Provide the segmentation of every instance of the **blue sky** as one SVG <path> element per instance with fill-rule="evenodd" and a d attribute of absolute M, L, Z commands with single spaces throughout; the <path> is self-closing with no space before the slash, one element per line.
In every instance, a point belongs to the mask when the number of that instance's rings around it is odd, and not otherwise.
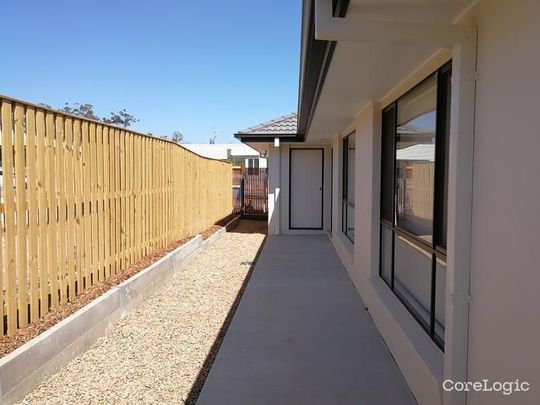
<path fill-rule="evenodd" d="M 88 0 L 84 1 L 64 0 L 2 0 L 0 4 L 2 51 L 0 66 L 0 94 L 61 108 L 65 102 L 92 103 L 98 116 L 124 108 L 141 120 L 132 128 L 158 135 L 169 135 L 176 130 L 181 131 L 190 143 L 207 142 L 210 137 L 217 133 L 216 142 L 231 142 L 235 131 L 297 110 L 300 28 L 300 0 L 209 1 L 163 0 Z"/>

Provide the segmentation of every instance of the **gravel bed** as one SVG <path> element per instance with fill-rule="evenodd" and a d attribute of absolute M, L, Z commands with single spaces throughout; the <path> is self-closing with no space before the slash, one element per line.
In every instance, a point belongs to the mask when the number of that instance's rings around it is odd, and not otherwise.
<path fill-rule="evenodd" d="M 224 234 L 182 270 L 175 274 L 165 286 L 119 322 L 107 336 L 101 338 L 86 352 L 75 359 L 58 373 L 43 383 L 22 402 L 31 404 L 90 404 L 193 403 L 217 350 L 223 334 L 222 326 L 230 321 L 229 311 L 237 304 L 237 298 L 265 236 L 265 222 L 242 220 L 236 229 Z"/>

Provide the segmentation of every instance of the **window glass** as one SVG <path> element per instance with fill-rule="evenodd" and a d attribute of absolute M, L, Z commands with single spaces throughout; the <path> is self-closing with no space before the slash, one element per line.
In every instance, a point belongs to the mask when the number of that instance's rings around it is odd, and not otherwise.
<path fill-rule="evenodd" d="M 381 217 L 393 224 L 393 208 L 394 194 L 393 185 L 394 171 L 393 167 L 394 163 L 394 149 L 395 127 L 395 106 L 393 105 L 383 112 L 382 119 L 381 160 Z"/>
<path fill-rule="evenodd" d="M 347 151 L 348 155 L 347 162 L 347 193 L 346 197 L 348 202 L 354 204 L 355 198 L 355 134 L 353 133 L 346 138 L 348 139 L 347 146 L 348 146 Z"/>
<path fill-rule="evenodd" d="M 444 165 L 441 165 L 444 169 L 443 177 L 444 181 L 442 185 L 443 192 L 442 201 L 440 207 L 441 226 L 439 239 L 437 242 L 438 245 L 446 249 L 447 245 L 447 221 L 448 199 L 448 157 L 449 149 L 451 100 L 451 72 L 446 72 L 443 76 L 442 84 L 444 93 L 444 120 L 443 124 L 444 132 L 441 137 L 440 142 L 444 149 L 440 156 L 444 158 Z"/>
<path fill-rule="evenodd" d="M 394 278 L 394 287 L 396 292 L 406 304 L 409 308 L 426 327 L 430 324 L 432 259 L 431 254 L 404 239 L 403 237 L 395 235 Z"/>
<path fill-rule="evenodd" d="M 342 184 L 343 190 L 342 194 L 343 198 L 342 211 L 342 232 L 354 243 L 354 212 L 355 190 L 355 132 L 343 138 L 343 175 Z"/>
<path fill-rule="evenodd" d="M 396 225 L 428 242 L 432 242 L 433 226 L 434 192 L 435 154 L 436 112 L 437 101 L 436 80 L 433 78 L 417 88 L 398 101 L 398 118 L 396 140 Z"/>
<path fill-rule="evenodd" d="M 381 276 L 387 283 L 391 286 L 392 257 L 392 244 L 393 234 L 392 230 L 381 224 L 381 253 L 380 257 L 381 263 Z"/>
<path fill-rule="evenodd" d="M 446 290 L 446 274 L 447 264 L 443 261 L 437 258 L 436 265 L 436 282 L 435 305 L 435 335 L 442 341 L 444 341 L 445 323 L 445 312 Z"/>
<path fill-rule="evenodd" d="M 354 241 L 354 206 L 347 202 L 346 207 L 346 235 L 353 243 Z"/>

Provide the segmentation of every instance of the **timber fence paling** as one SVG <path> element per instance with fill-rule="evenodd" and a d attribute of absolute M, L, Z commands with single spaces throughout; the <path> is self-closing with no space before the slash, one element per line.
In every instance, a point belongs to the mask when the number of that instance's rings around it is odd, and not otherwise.
<path fill-rule="evenodd" d="M 0 95 L 0 134 L 2 171 L 0 186 L 0 287 L 3 299 L 0 309 L 3 334 L 9 334 L 42 317 L 53 308 L 73 299 L 84 290 L 122 271 L 145 256 L 173 242 L 203 231 L 232 212 L 232 167 L 229 163 L 202 157 L 174 143 Z"/>

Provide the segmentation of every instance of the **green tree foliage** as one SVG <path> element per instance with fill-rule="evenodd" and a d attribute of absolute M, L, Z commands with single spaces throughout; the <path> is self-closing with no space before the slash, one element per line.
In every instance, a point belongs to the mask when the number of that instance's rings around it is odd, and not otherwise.
<path fill-rule="evenodd" d="M 124 108 L 117 113 L 111 112 L 109 118 L 103 118 L 102 121 L 109 124 L 122 126 L 126 128 L 130 127 L 134 122 L 140 121 L 133 116 L 134 115 L 128 114 Z"/>
<path fill-rule="evenodd" d="M 86 118 L 96 120 L 101 120 L 94 112 L 94 108 L 92 104 L 85 104 L 75 103 L 71 106 L 69 103 L 65 103 L 64 107 L 59 110 L 69 114 L 75 115 Z"/>
<path fill-rule="evenodd" d="M 120 126 L 127 128 L 139 120 L 129 113 L 124 108 L 116 113 L 111 112 L 109 117 L 100 117 L 95 114 L 93 104 L 85 104 L 75 103 L 72 105 L 65 103 L 64 107 L 60 111 L 70 114 L 94 120 L 101 121 L 108 124 Z"/>

